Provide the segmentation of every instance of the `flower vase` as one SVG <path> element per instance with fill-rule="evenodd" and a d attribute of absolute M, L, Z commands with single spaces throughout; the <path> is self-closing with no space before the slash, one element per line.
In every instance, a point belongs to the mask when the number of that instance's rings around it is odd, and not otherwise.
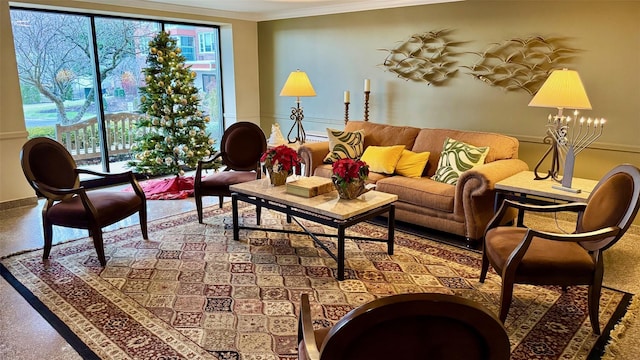
<path fill-rule="evenodd" d="M 354 180 L 345 184 L 345 186 L 340 186 L 337 182 L 337 178 L 332 176 L 332 180 L 336 189 L 337 189 L 339 196 L 342 199 L 350 200 L 355 199 L 359 196 L 368 191 L 365 187 L 365 181 L 360 179 Z"/>
<path fill-rule="evenodd" d="M 287 184 L 286 183 L 287 178 L 290 174 L 286 171 L 274 171 L 270 169 L 268 169 L 269 177 L 271 185 L 275 186 L 279 186 Z"/>

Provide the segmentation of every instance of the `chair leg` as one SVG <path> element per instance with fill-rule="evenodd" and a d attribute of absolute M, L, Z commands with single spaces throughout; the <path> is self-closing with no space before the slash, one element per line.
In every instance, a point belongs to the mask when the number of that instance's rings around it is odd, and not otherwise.
<path fill-rule="evenodd" d="M 592 283 L 588 289 L 588 304 L 590 320 L 594 333 L 598 335 L 600 334 L 599 317 L 599 299 L 600 301 L 602 283 L 604 272 L 603 255 L 600 251 L 596 251 L 593 255 L 596 263 L 596 266 Z"/>
<path fill-rule="evenodd" d="M 44 239 L 43 260 L 44 260 L 49 258 L 51 249 L 52 247 L 52 238 L 53 236 L 52 225 L 50 222 L 43 218 L 43 229 Z"/>
<path fill-rule="evenodd" d="M 489 262 L 488 258 L 484 249 L 483 250 L 483 254 L 482 258 L 481 271 L 479 282 L 484 283 L 488 270 L 489 266 Z"/>
<path fill-rule="evenodd" d="M 197 214 L 199 223 L 203 223 L 203 214 L 202 197 L 200 194 L 196 193 L 194 195 L 195 199 Z"/>
<path fill-rule="evenodd" d="M 139 213 L 139 217 L 141 230 L 143 237 L 143 239 L 148 240 L 148 236 L 147 217 L 146 206 L 142 206 L 144 207 L 140 209 Z"/>
<path fill-rule="evenodd" d="M 499 319 L 504 323 L 507 317 L 511 303 L 512 299 L 513 292 L 513 288 L 514 284 L 513 281 L 505 280 L 503 277 L 503 281 L 501 295 L 501 301 Z"/>
<path fill-rule="evenodd" d="M 92 236 L 98 259 L 100 263 L 103 268 L 106 264 L 106 260 L 104 250 L 104 246 L 103 241 L 102 232 L 100 228 L 97 228 L 92 230 L 93 235 Z"/>
<path fill-rule="evenodd" d="M 223 206 L 223 204 L 224 196 L 219 196 L 219 208 L 222 208 Z"/>

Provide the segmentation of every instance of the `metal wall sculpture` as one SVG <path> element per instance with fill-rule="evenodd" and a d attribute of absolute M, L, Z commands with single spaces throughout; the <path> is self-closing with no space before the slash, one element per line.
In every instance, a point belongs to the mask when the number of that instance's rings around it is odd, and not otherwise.
<path fill-rule="evenodd" d="M 539 36 L 534 36 L 523 39 L 519 38 L 510 39 L 500 43 L 493 43 L 482 52 L 470 52 L 480 57 L 476 63 L 470 66 L 460 66 L 470 70 L 468 74 L 490 85 L 500 87 L 506 90 L 523 90 L 532 95 L 540 88 L 552 70 L 565 67 L 568 61 L 573 58 L 578 50 L 560 46 L 561 38 L 546 38 Z"/>
<path fill-rule="evenodd" d="M 540 88 L 552 70 L 566 67 L 579 50 L 562 46 L 563 38 L 547 38 L 540 36 L 532 36 L 524 38 L 514 38 L 498 43 L 492 43 L 483 52 L 457 52 L 452 49 L 465 43 L 448 39 L 451 30 L 438 30 L 413 35 L 393 49 L 377 49 L 389 52 L 382 65 L 387 70 L 406 80 L 425 82 L 429 85 L 442 85 L 456 74 L 460 68 L 468 69 L 467 74 L 492 86 L 499 87 L 507 91 L 518 90 L 525 91 L 532 95 Z M 472 65 L 457 65 L 455 58 L 465 54 L 474 54 L 480 58 Z"/>
<path fill-rule="evenodd" d="M 383 51 L 387 51 L 388 55 L 381 66 L 383 66 L 389 71 L 406 80 L 410 80 L 420 82 L 425 82 L 429 85 L 441 85 L 453 76 L 458 70 L 455 66 L 456 61 L 451 60 L 457 54 L 451 49 L 463 43 L 450 41 L 446 38 L 450 30 L 437 30 L 413 35 L 407 40 L 403 42 L 393 49 L 378 49 Z"/>

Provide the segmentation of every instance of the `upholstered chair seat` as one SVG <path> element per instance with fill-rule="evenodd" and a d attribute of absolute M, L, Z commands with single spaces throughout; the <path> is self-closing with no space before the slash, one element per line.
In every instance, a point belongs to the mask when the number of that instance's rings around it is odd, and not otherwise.
<path fill-rule="evenodd" d="M 514 282 L 538 285 L 566 285 L 574 285 L 578 283 L 586 285 L 591 283 L 595 269 L 594 261 L 586 250 L 576 242 L 567 242 L 555 241 L 534 237 L 527 251 L 519 265 Z M 494 265 L 496 273 L 502 273 L 508 258 L 520 244 L 525 236 L 527 229 L 511 227 L 501 227 L 490 230 L 487 234 L 487 256 L 495 261 Z"/>

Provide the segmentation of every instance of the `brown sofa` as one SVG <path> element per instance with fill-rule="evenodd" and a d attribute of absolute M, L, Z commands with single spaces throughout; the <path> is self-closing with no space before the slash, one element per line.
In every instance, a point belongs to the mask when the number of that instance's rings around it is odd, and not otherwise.
<path fill-rule="evenodd" d="M 364 148 L 371 145 L 378 146 L 405 145 L 406 149 L 416 152 L 430 151 L 429 160 L 421 178 L 409 178 L 397 175 L 389 175 L 370 173 L 369 181 L 375 183 L 377 190 L 398 195 L 399 199 L 396 205 L 396 219 L 402 221 L 466 237 L 470 245 L 474 245 L 482 236 L 485 228 L 494 213 L 495 183 L 518 172 L 528 170 L 527 164 L 518 158 L 519 141 L 515 138 L 499 134 L 445 129 L 434 129 L 387 125 L 360 121 L 349 121 L 345 127 L 346 131 L 364 130 Z M 489 146 L 490 150 L 483 165 L 477 166 L 463 173 L 455 186 L 431 180 L 431 176 L 435 173 L 444 142 L 447 137 L 465 142 L 475 146 Z M 329 150 L 328 142 L 303 144 L 299 149 L 299 154 L 305 164 L 305 175 L 331 177 L 331 165 L 322 163 Z"/>

